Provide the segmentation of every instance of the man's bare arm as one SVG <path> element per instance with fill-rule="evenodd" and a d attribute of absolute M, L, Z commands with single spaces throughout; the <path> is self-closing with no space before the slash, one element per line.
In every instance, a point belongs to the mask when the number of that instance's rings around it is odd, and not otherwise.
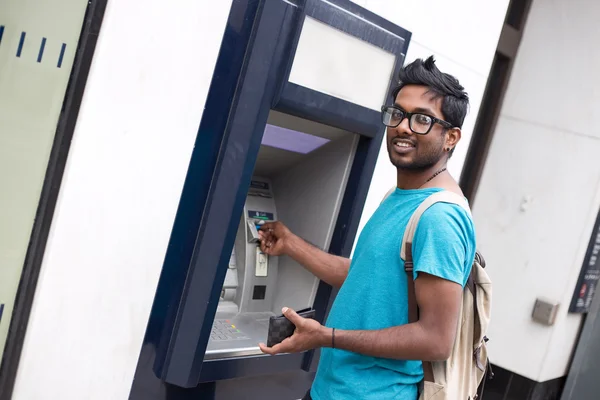
<path fill-rule="evenodd" d="M 341 287 L 347 276 L 350 264 L 350 259 L 330 254 L 324 251 L 296 236 L 289 245 L 288 255 L 320 279 L 335 287 Z"/>
<path fill-rule="evenodd" d="M 261 239 L 261 250 L 269 255 L 279 255 L 286 254 L 304 267 L 318 278 L 335 287 L 341 287 L 347 276 L 350 264 L 350 259 L 330 254 L 307 242 L 292 233 L 291 233 L 281 222 L 264 224 L 259 232 Z"/>
<path fill-rule="evenodd" d="M 462 287 L 457 284 L 422 272 L 415 282 L 416 296 L 419 309 L 419 320 L 414 323 L 378 330 L 335 330 L 334 347 L 370 356 L 395 359 L 435 361 L 448 359 L 451 353 L 456 333 L 462 295 Z M 270 354 L 304 351 L 317 347 L 332 347 L 332 329 L 322 326 L 316 321 L 302 318 L 289 309 L 283 313 L 297 326 L 296 334 L 271 348 L 261 345 L 263 352 Z"/>
<path fill-rule="evenodd" d="M 435 361 L 447 359 L 450 355 L 453 345 L 456 333 L 462 294 L 462 287 L 455 283 L 430 275 L 422 273 L 415 282 L 416 297 L 419 308 L 419 318 L 417 322 L 381 330 L 361 331 L 345 331 L 336 329 L 335 336 L 335 347 L 371 356 L 399 359 Z"/>

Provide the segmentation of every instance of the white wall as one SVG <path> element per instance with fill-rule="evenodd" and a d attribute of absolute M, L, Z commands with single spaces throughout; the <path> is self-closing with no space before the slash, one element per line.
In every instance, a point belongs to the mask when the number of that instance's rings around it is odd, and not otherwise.
<path fill-rule="evenodd" d="M 462 129 L 462 137 L 449 163 L 449 170 L 458 181 L 463 166 L 474 126 L 502 27 L 509 0 L 490 0 L 486 1 L 468 0 L 446 1 L 447 0 L 407 1 L 373 0 L 355 0 L 353 1 L 412 32 L 412 36 L 406 59 L 406 64 L 417 58 L 425 58 L 433 54 L 437 60 L 436 64 L 442 71 L 454 75 L 465 88 L 470 97 L 470 110 Z M 385 143 L 383 143 L 359 227 L 359 232 L 375 210 L 386 192 L 396 184 L 396 170 L 390 163 Z"/>
<path fill-rule="evenodd" d="M 81 108 L 36 292 L 13 396 L 14 400 L 126 399 L 129 393 L 170 233 L 228 14 L 232 1 L 188 0 L 167 3 L 159 0 L 120 0 L 109 1 Z"/>
<path fill-rule="evenodd" d="M 490 349 L 492 361 L 502 367 L 538 381 L 544 381 L 565 375 L 582 317 L 567 312 L 600 204 L 600 127 L 600 95 L 599 88 L 600 54 L 596 49 L 600 36 L 597 26 L 600 3 L 584 0 L 574 0 L 569 2 L 534 0 L 525 30 L 475 202 L 474 211 L 480 246 L 487 259 L 489 272 L 495 285 L 492 317 Z M 542 297 L 561 304 L 555 326 L 547 327 L 532 322 L 531 314 L 536 297 Z"/>

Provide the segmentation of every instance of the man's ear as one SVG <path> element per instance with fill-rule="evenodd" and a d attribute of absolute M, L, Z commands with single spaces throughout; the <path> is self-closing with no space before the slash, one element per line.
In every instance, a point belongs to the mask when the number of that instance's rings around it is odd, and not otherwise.
<path fill-rule="evenodd" d="M 446 137 L 445 148 L 447 148 L 451 151 L 457 145 L 461 138 L 462 133 L 460 128 L 455 127 L 450 129 L 446 132 Z"/>

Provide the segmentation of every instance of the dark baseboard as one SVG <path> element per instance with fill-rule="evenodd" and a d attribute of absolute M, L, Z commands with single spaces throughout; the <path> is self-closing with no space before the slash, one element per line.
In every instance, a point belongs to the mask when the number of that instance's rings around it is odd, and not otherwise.
<path fill-rule="evenodd" d="M 492 365 L 494 375 L 493 379 L 487 379 L 484 388 L 483 399 L 488 400 L 559 400 L 566 381 L 566 376 L 542 382 L 538 382 L 522 376 L 505 369 L 498 366 Z"/>

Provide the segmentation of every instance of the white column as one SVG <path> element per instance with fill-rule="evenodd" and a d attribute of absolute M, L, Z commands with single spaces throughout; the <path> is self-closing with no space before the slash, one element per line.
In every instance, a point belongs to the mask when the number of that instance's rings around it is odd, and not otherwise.
<path fill-rule="evenodd" d="M 184 180 L 228 15 L 232 1 L 190 0 L 168 2 L 157 0 L 117 0 L 108 3 L 80 112 L 45 254 L 14 391 L 14 400 L 37 400 L 126 399 L 129 393 Z"/>

